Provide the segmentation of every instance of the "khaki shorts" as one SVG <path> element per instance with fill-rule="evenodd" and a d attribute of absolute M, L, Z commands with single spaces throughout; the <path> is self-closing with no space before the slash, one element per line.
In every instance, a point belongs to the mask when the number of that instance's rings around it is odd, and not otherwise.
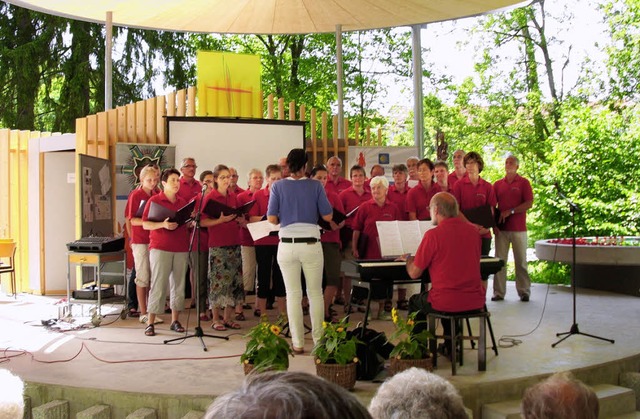
<path fill-rule="evenodd" d="M 150 285 L 150 275 L 149 252 L 149 244 L 131 244 L 132 253 L 134 258 L 134 262 L 136 273 L 135 284 L 143 288 L 148 288 Z"/>

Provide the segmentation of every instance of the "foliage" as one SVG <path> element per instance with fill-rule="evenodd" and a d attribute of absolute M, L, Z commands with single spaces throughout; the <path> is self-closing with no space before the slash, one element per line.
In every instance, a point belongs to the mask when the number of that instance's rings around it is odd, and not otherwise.
<path fill-rule="evenodd" d="M 390 352 L 390 357 L 395 357 L 399 359 L 421 359 L 429 357 L 428 346 L 428 340 L 434 336 L 425 328 L 418 333 L 414 333 L 415 326 L 425 321 L 415 321 L 417 312 L 409 313 L 406 320 L 399 315 L 397 308 L 392 308 L 392 319 L 396 329 L 389 338 L 390 341 L 395 343 L 395 348 Z"/>
<path fill-rule="evenodd" d="M 354 335 L 347 331 L 348 325 L 347 320 L 347 316 L 337 323 L 323 322 L 323 331 L 320 339 L 313 349 L 312 353 L 315 357 L 318 364 L 338 364 L 343 365 L 354 362 L 358 362 L 356 355 L 356 348 L 358 341 Z"/>
<path fill-rule="evenodd" d="M 253 364 L 255 370 L 286 370 L 289 365 L 289 360 L 288 356 L 292 354 L 292 350 L 288 343 L 284 338 L 280 336 L 281 328 L 279 324 L 271 324 L 266 321 L 262 321 L 253 327 L 245 337 L 249 338 L 246 344 L 246 348 L 240 359 L 241 363 L 248 363 Z"/>

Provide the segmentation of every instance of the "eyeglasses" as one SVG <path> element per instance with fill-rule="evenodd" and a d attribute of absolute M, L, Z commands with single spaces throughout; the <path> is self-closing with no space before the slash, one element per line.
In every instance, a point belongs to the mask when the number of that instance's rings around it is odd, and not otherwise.
<path fill-rule="evenodd" d="M 193 164 L 186 164 L 188 165 L 184 165 L 183 168 L 195 168 L 193 169 L 197 168 L 197 165 Z"/>
<path fill-rule="evenodd" d="M 238 175 L 236 174 L 234 175 L 229 176 L 232 178 L 238 178 Z"/>

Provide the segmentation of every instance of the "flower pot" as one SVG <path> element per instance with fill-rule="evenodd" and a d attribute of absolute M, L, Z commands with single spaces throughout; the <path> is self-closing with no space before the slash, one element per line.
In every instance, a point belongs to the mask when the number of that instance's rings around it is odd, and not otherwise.
<path fill-rule="evenodd" d="M 254 374 L 263 372 L 268 371 L 287 371 L 289 367 L 278 368 L 274 367 L 274 366 L 261 369 L 257 369 L 255 368 L 255 364 L 251 363 L 242 363 L 245 376 L 246 375 L 248 375 L 253 372 Z"/>
<path fill-rule="evenodd" d="M 390 377 L 400 372 L 412 367 L 421 368 L 431 372 L 433 369 L 432 358 L 412 359 L 399 359 L 393 356 L 390 360 L 390 365 L 388 371 Z"/>
<path fill-rule="evenodd" d="M 348 390 L 354 389 L 356 382 L 356 377 L 357 367 L 356 363 L 351 363 L 342 365 L 340 364 L 316 364 L 316 372 L 318 376 L 323 378 L 328 381 L 335 383 Z"/>

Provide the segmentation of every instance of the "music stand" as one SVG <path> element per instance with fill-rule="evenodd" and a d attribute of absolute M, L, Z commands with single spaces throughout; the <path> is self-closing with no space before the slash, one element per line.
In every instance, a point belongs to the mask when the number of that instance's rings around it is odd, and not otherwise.
<path fill-rule="evenodd" d="M 573 322 L 569 331 L 555 334 L 557 337 L 564 336 L 550 346 L 553 348 L 568 338 L 573 335 L 581 335 L 601 340 L 607 341 L 614 344 L 614 340 L 581 332 L 578 326 L 576 316 L 576 281 L 575 277 L 576 271 L 576 253 L 575 214 L 578 210 L 578 206 L 562 193 L 562 192 L 556 183 L 556 188 L 560 197 L 561 197 L 566 201 L 569 206 L 571 217 L 572 256 L 572 263 L 571 282 L 573 302 Z"/>
<path fill-rule="evenodd" d="M 187 335 L 172 339 L 164 340 L 164 344 L 196 337 L 199 338 L 204 352 L 208 351 L 203 339 L 203 337 L 207 337 L 228 340 L 230 339 L 226 336 L 221 336 L 206 334 L 205 335 L 201 327 L 200 310 L 200 280 L 199 276 L 200 272 L 200 228 L 201 230 L 200 221 L 202 206 L 206 189 L 204 186 L 201 193 L 200 201 L 194 217 L 195 227 L 193 230 L 190 241 L 189 250 L 189 254 L 191 254 L 196 236 L 197 238 L 197 247 L 195 253 L 195 272 L 196 278 L 195 282 L 196 312 L 197 324 L 195 328 L 195 333 L 191 335 Z M 191 270 L 192 276 L 194 273 L 193 266 Z"/>

